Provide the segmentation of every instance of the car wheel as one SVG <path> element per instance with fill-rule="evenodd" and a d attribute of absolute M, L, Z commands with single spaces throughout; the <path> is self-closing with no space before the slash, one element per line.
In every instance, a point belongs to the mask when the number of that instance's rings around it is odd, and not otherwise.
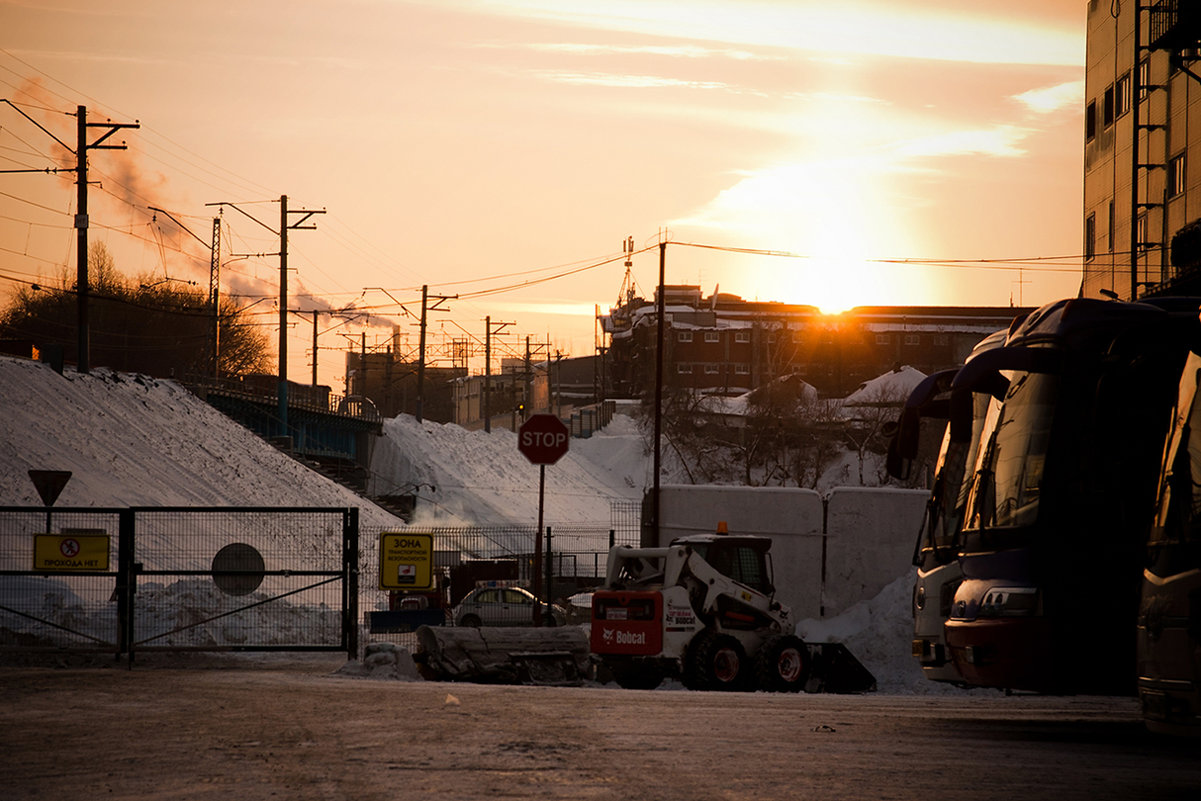
<path fill-rule="evenodd" d="M 478 628 L 481 626 L 481 621 L 479 617 L 473 614 L 467 614 L 462 617 L 459 626 Z"/>

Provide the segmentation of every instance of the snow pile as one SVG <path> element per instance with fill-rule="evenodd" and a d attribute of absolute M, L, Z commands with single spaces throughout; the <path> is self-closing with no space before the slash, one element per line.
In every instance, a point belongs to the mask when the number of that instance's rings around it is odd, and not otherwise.
<path fill-rule="evenodd" d="M 877 691 L 883 693 L 924 694 L 957 694 L 965 691 L 952 685 L 927 680 L 911 652 L 913 629 L 911 607 L 914 577 L 907 574 L 894 580 L 874 598 L 856 604 L 838 616 L 822 620 L 808 619 L 797 622 L 795 633 L 808 643 L 841 642 L 877 678 Z"/>
<path fill-rule="evenodd" d="M 136 631 L 140 640 L 149 648 L 165 646 L 200 647 L 240 645 L 249 642 L 279 646 L 318 642 L 338 644 L 341 634 L 341 611 L 317 599 L 307 604 L 294 598 L 279 600 L 280 591 L 269 588 L 237 597 L 224 594 L 209 577 L 189 577 L 166 584 L 145 581 L 138 584 Z M 21 629 L 26 638 L 45 644 L 61 642 L 63 629 L 103 642 L 115 631 L 116 604 L 107 602 L 112 585 L 105 587 L 102 596 L 89 598 L 79 595 L 88 587 L 98 593 L 97 582 L 76 583 L 48 576 L 10 576 L 0 584 L 0 606 L 20 609 L 32 617 Z"/>
<path fill-rule="evenodd" d="M 174 382 L 99 368 L 86 375 L 67 370 L 61 375 L 40 363 L 0 355 L 0 443 L 4 444 L 0 462 L 0 505 L 38 505 L 42 503 L 28 475 L 29 469 L 70 471 L 72 476 L 55 505 L 77 507 L 202 505 L 360 507 L 361 526 L 396 526 L 397 518 L 283 454 Z"/>
<path fill-rule="evenodd" d="M 518 451 L 516 434 L 507 430 L 469 431 L 457 425 L 418 421 L 412 416 L 402 416 L 384 421 L 385 438 L 378 442 L 372 455 L 370 495 L 416 494 L 419 499 L 413 525 L 537 525 L 540 467 L 532 464 Z M 631 420 L 618 416 L 627 423 L 610 424 L 611 431 L 597 433 L 590 439 L 571 439 L 568 453 L 555 464 L 546 467 L 544 523 L 548 525 L 568 523 L 608 527 L 612 501 L 639 501 L 646 481 L 644 445 Z"/>
<path fill-rule="evenodd" d="M 337 675 L 356 678 L 410 681 L 422 680 L 418 669 L 408 649 L 390 642 L 373 642 L 366 645 L 363 662 L 349 661 L 336 671 Z"/>

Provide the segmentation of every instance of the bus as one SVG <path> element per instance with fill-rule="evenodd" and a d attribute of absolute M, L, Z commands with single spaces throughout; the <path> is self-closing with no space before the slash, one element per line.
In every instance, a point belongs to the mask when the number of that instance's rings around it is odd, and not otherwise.
<path fill-rule="evenodd" d="M 1170 299 L 1123 302 L 1076 298 L 1042 306 L 1012 328 L 1003 345 L 981 355 L 957 373 L 952 394 L 1007 378 L 1002 404 L 987 418 L 967 499 L 958 559 L 963 578 L 955 592 L 945 630 L 947 649 L 958 675 L 965 685 L 1054 693 L 1133 694 L 1135 685 L 1135 639 L 1132 634 L 1138 609 L 1140 579 L 1163 445 L 1183 363 L 1198 326 L 1196 301 Z"/>
<path fill-rule="evenodd" d="M 1188 355 L 1181 375 L 1175 408 L 1160 471 L 1156 509 L 1148 540 L 1137 625 L 1137 687 L 1145 723 L 1150 731 L 1164 734 L 1201 736 L 1201 392 L 1201 356 L 1196 349 Z"/>
<path fill-rule="evenodd" d="M 899 479 L 907 480 L 919 447 L 919 432 L 923 419 L 945 425 L 934 471 L 930 496 L 914 548 L 913 563 L 916 571 L 912 607 L 914 626 L 912 652 L 927 680 L 962 683 L 945 647 L 944 624 L 949 616 L 952 599 L 961 579 L 958 556 L 964 507 L 989 405 L 996 406 L 1005 388 L 1000 376 L 991 387 L 981 383 L 980 392 L 969 392 L 952 404 L 951 390 L 958 368 L 933 374 L 912 390 L 890 442 L 887 465 L 890 474 Z M 1001 329 L 978 343 L 964 362 L 968 362 L 1002 344 L 1008 331 Z"/>

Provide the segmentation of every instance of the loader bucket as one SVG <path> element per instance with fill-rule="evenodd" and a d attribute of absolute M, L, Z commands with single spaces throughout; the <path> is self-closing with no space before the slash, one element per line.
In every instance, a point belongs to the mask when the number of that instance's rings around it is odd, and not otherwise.
<path fill-rule="evenodd" d="M 875 676 L 841 643 L 806 643 L 809 652 L 812 665 L 805 691 L 812 693 L 859 693 L 875 691 L 877 686 Z"/>

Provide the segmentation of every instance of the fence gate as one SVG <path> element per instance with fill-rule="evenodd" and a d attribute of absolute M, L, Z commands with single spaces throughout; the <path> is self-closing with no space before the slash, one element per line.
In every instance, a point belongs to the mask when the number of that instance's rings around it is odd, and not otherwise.
<path fill-rule="evenodd" d="M 357 657 L 358 510 L 353 508 L 139 507 L 117 510 L 0 508 L 0 647 L 111 651 L 132 656 L 138 650 L 344 651 L 352 658 Z"/>

